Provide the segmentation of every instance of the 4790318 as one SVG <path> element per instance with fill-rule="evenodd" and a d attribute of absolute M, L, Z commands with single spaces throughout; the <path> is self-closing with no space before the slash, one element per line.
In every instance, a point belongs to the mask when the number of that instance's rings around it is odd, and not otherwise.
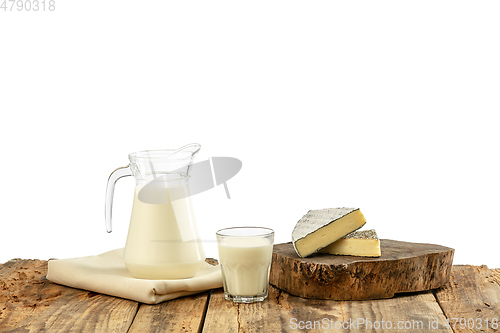
<path fill-rule="evenodd" d="M 27 12 L 32 11 L 55 11 L 56 7 L 56 0 L 0 0 L 0 11 L 19 11 L 19 12 L 23 11 Z"/>

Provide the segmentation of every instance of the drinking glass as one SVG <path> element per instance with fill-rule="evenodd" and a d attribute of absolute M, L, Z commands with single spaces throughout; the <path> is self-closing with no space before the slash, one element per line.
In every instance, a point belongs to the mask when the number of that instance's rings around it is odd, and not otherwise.
<path fill-rule="evenodd" d="M 260 227 L 236 227 L 218 230 L 216 234 L 217 238 L 220 265 L 222 273 L 225 298 L 227 300 L 231 300 L 236 303 L 250 303 L 262 301 L 268 296 L 269 277 L 272 255 L 274 236 L 274 232 L 272 229 Z"/>

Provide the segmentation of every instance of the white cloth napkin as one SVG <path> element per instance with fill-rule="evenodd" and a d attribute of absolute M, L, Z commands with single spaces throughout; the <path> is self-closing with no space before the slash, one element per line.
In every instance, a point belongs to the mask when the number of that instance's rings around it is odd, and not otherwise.
<path fill-rule="evenodd" d="M 207 290 L 222 287 L 222 277 L 220 267 L 210 265 L 206 262 L 193 278 L 174 280 L 151 280 L 134 278 L 127 269 L 123 260 L 123 249 L 118 249 L 95 256 L 56 260 L 49 260 L 48 267 L 47 279 L 56 283 L 72 287 L 129 299 L 149 304 L 155 304 L 183 296 L 194 294 Z"/>

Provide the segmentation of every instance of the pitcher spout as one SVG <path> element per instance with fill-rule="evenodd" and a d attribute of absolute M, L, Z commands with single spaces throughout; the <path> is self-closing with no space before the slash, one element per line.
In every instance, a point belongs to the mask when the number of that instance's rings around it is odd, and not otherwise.
<path fill-rule="evenodd" d="M 148 150 L 142 151 L 129 154 L 130 166 L 132 172 L 137 181 L 151 181 L 161 179 L 173 173 L 187 177 L 191 165 L 196 154 L 200 151 L 201 145 L 196 143 L 192 143 L 178 149 Z"/>

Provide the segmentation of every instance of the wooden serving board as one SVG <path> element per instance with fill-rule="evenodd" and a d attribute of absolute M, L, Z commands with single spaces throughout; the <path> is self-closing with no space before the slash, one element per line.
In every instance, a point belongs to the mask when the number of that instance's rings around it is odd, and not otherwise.
<path fill-rule="evenodd" d="M 316 253 L 307 258 L 298 257 L 291 243 L 278 244 L 274 245 L 270 278 L 270 283 L 280 289 L 299 297 L 318 299 L 347 300 L 361 300 L 391 298 L 396 293 L 421 291 L 438 288 L 448 283 L 453 259 L 454 249 L 438 245 L 413 243 L 382 239 L 380 243 L 381 249 L 381 257 L 373 258 L 350 256 L 342 256 Z"/>

